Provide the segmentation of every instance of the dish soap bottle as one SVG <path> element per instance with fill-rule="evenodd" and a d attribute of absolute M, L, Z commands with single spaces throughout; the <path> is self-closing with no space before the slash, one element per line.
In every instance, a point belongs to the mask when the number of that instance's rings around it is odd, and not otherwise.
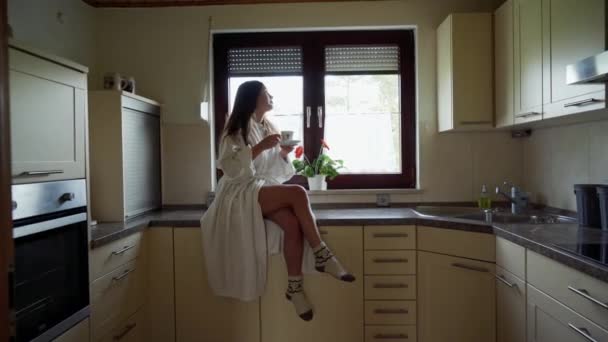
<path fill-rule="evenodd" d="M 478 200 L 478 205 L 480 209 L 491 209 L 491 200 L 487 193 L 487 188 L 485 184 L 481 186 L 483 187 L 482 188 L 480 196 Z"/>

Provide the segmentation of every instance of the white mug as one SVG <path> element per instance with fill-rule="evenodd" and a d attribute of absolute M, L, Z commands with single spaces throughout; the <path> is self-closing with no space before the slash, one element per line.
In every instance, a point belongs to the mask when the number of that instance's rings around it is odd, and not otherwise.
<path fill-rule="evenodd" d="M 292 131 L 281 131 L 281 141 L 284 142 L 292 140 L 294 132 Z"/>

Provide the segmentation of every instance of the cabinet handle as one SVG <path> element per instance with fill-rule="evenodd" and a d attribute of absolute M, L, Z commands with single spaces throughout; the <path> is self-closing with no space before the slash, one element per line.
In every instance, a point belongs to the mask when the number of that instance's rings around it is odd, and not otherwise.
<path fill-rule="evenodd" d="M 599 342 L 591 336 L 589 332 L 586 328 L 579 328 L 572 324 L 573 323 L 568 323 L 568 325 L 571 329 L 575 331 L 581 335 L 589 341 L 594 342 Z"/>
<path fill-rule="evenodd" d="M 487 269 L 482 267 L 472 266 L 464 264 L 458 263 L 452 263 L 452 266 L 455 267 L 478 272 L 488 273 L 490 271 Z"/>
<path fill-rule="evenodd" d="M 514 283 L 512 283 L 508 282 L 504 276 L 505 275 L 495 275 L 495 278 L 500 281 L 506 285 L 511 288 L 516 287 L 518 286 Z"/>
<path fill-rule="evenodd" d="M 475 125 L 488 124 L 492 124 L 492 121 L 460 121 L 459 123 L 462 125 Z"/>
<path fill-rule="evenodd" d="M 319 129 L 323 127 L 323 108 L 322 106 L 318 106 L 317 109 L 317 113 Z"/>
<path fill-rule="evenodd" d="M 310 106 L 306 106 L 306 127 L 309 128 L 310 128 L 311 112 L 311 108 Z"/>
<path fill-rule="evenodd" d="M 400 283 L 377 283 L 373 285 L 373 288 L 380 289 L 390 289 L 403 288 L 407 288 L 409 287 L 408 284 Z"/>
<path fill-rule="evenodd" d="M 374 335 L 374 339 L 408 339 L 408 335 L 404 334 L 383 334 L 382 333 Z"/>
<path fill-rule="evenodd" d="M 321 235 L 328 235 L 328 231 L 324 230 L 321 230 L 319 231 Z"/>
<path fill-rule="evenodd" d="M 571 286 L 568 286 L 568 289 L 573 292 L 594 303 L 604 308 L 604 309 L 608 309 L 608 304 L 605 303 L 589 295 L 588 291 L 584 289 L 577 289 Z"/>
<path fill-rule="evenodd" d="M 113 336 L 113 340 L 115 341 L 119 341 L 120 340 L 127 335 L 130 331 L 134 329 L 137 325 L 136 323 L 132 323 L 132 324 L 127 325 L 123 331 L 117 335 Z"/>
<path fill-rule="evenodd" d="M 375 238 L 407 238 L 409 235 L 406 233 L 374 233 L 372 236 Z"/>
<path fill-rule="evenodd" d="M 374 264 L 375 263 L 407 263 L 408 261 L 408 259 L 402 258 L 377 258 L 373 259 Z"/>
<path fill-rule="evenodd" d="M 61 174 L 65 172 L 62 170 L 42 170 L 40 171 L 25 171 L 18 175 L 19 176 L 39 176 L 44 175 Z"/>
<path fill-rule="evenodd" d="M 600 102 L 604 102 L 604 100 L 603 100 L 592 98 L 588 99 L 575 102 L 564 104 L 564 106 L 565 108 L 570 107 L 578 107 L 596 103 Z"/>
<path fill-rule="evenodd" d="M 525 118 L 535 116 L 541 115 L 543 113 L 537 112 L 524 112 L 526 113 L 522 113 L 515 115 L 515 118 Z"/>
<path fill-rule="evenodd" d="M 406 309 L 375 309 L 374 312 L 376 314 L 407 314 L 410 312 Z"/>
<path fill-rule="evenodd" d="M 125 278 L 136 269 L 127 269 L 120 275 L 112 278 L 112 281 L 119 281 Z"/>
<path fill-rule="evenodd" d="M 111 255 L 120 255 L 131 249 L 135 247 L 135 245 L 130 245 L 132 246 L 126 246 L 121 249 L 122 250 L 116 251 L 112 251 Z"/>

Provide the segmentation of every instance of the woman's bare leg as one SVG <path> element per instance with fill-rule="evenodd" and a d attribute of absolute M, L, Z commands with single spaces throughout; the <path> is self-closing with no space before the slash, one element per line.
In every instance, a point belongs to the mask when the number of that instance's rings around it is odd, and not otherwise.
<path fill-rule="evenodd" d="M 288 276 L 302 276 L 302 270 L 303 240 L 302 232 L 297 218 L 290 208 L 284 208 L 276 211 L 267 216 L 267 218 L 279 225 L 284 232 L 284 245 L 283 252 L 287 267 Z"/>
<path fill-rule="evenodd" d="M 291 209 L 296 216 L 305 238 L 313 249 L 320 245 L 321 239 L 315 221 L 306 191 L 303 187 L 296 185 L 273 185 L 262 187 L 259 193 L 259 203 L 261 207 L 263 215 L 267 217 L 273 213 L 281 209 L 287 208 Z"/>

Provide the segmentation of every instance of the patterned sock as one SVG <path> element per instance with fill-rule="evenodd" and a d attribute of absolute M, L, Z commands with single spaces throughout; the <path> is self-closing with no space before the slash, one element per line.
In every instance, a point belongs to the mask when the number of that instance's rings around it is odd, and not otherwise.
<path fill-rule="evenodd" d="M 300 318 L 306 321 L 312 320 L 313 316 L 313 311 L 311 306 L 304 292 L 303 285 L 303 280 L 302 276 L 288 276 L 288 287 L 286 293 L 286 298 L 291 301 L 294 306 L 296 312 Z"/>
<path fill-rule="evenodd" d="M 337 279 L 348 282 L 353 282 L 356 278 L 351 274 L 342 266 L 338 260 L 329 249 L 324 242 L 321 242 L 320 245 L 313 249 L 315 257 L 315 267 L 317 271 L 327 273 L 331 275 Z"/>

